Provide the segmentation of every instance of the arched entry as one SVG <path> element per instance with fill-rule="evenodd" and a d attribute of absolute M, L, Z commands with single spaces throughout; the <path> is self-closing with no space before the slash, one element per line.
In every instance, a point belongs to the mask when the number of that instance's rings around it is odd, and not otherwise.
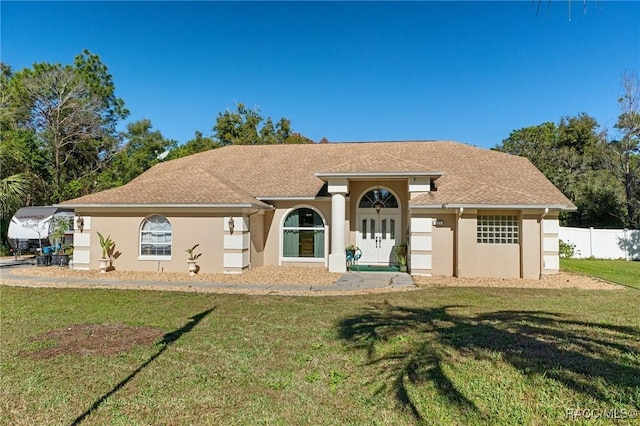
<path fill-rule="evenodd" d="M 356 243 L 363 253 L 359 263 L 368 264 L 388 265 L 396 262 L 393 250 L 397 240 L 400 241 L 400 226 L 401 212 L 398 197 L 386 188 L 377 187 L 366 191 L 361 196 L 358 202 L 356 218 Z"/>

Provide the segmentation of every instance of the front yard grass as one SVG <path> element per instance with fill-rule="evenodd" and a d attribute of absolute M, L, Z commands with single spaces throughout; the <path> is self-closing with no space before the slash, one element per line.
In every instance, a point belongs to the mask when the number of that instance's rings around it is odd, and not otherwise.
<path fill-rule="evenodd" d="M 62 424 L 121 425 L 163 424 L 180 425 L 258 424 L 387 425 L 436 424 L 546 425 L 588 422 L 580 416 L 602 413 L 602 418 L 587 424 L 611 424 L 605 413 L 626 417 L 624 422 L 633 422 L 640 404 L 640 292 L 632 289 L 601 291 L 482 288 L 432 288 L 382 295 L 327 297 L 250 296 L 144 291 L 0 287 L 1 328 L 0 333 L 0 425 Z M 118 324 L 162 330 L 155 343 L 135 346 L 112 356 L 86 351 L 42 357 L 57 345 L 55 338 L 38 339 L 44 332 L 71 330 L 73 324 Z M 83 339 L 95 337 L 88 330 Z"/>
<path fill-rule="evenodd" d="M 607 281 L 624 285 L 640 290 L 640 261 L 611 260 L 591 259 L 560 259 L 560 266 L 563 271 L 581 274 L 602 279 Z"/>

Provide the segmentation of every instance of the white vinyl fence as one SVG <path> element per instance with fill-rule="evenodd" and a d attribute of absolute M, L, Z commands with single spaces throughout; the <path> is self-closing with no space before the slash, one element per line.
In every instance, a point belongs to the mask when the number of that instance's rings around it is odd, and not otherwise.
<path fill-rule="evenodd" d="M 559 232 L 559 239 L 566 243 L 575 244 L 574 258 L 587 258 L 592 257 L 600 259 L 624 259 L 629 260 L 640 259 L 640 230 L 613 229 L 576 228 L 564 227 L 560 227 Z"/>

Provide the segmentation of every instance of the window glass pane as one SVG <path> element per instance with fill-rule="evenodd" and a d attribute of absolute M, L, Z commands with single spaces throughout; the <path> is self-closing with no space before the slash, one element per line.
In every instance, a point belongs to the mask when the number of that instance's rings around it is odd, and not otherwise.
<path fill-rule="evenodd" d="M 361 199 L 359 203 L 359 208 L 373 208 L 376 200 L 382 201 L 384 208 L 397 208 L 398 204 L 397 199 L 388 191 L 384 189 L 379 190 L 375 189 L 374 190 L 368 191 Z"/>
<path fill-rule="evenodd" d="M 382 239 L 386 239 L 387 227 L 387 219 L 383 219 L 381 223 L 381 227 Z"/>
<path fill-rule="evenodd" d="M 318 258 L 324 258 L 324 247 L 325 243 L 324 236 L 324 229 L 320 230 L 315 230 L 314 233 L 314 253 L 313 257 Z"/>
<path fill-rule="evenodd" d="M 285 219 L 284 226 L 287 227 L 298 227 L 300 223 L 299 218 L 299 212 L 300 211 L 296 210 L 292 212 L 291 212 L 287 218 Z"/>
<path fill-rule="evenodd" d="M 477 242 L 485 244 L 497 243 L 498 244 L 519 244 L 519 222 L 517 216 L 505 215 L 479 215 L 477 225 Z"/>
<path fill-rule="evenodd" d="M 394 219 L 390 219 L 390 239 L 395 239 L 395 221 Z"/>
<path fill-rule="evenodd" d="M 362 226 L 361 231 L 362 239 L 367 239 L 367 219 L 363 219 L 362 222 Z"/>
<path fill-rule="evenodd" d="M 283 257 L 298 257 L 299 249 L 299 232 L 296 230 L 284 230 L 283 239 Z"/>
<path fill-rule="evenodd" d="M 321 217 L 318 213 L 311 209 L 305 208 L 300 208 L 290 213 L 285 220 L 284 225 L 285 228 L 296 228 L 300 227 L 309 228 L 324 228 L 324 224 Z"/>
<path fill-rule="evenodd" d="M 384 189 L 380 189 L 380 197 L 383 202 L 385 208 L 396 208 L 398 207 L 398 203 L 395 197 L 388 191 Z"/>
<path fill-rule="evenodd" d="M 170 256 L 171 252 L 172 234 L 171 225 L 165 217 L 160 215 L 154 215 L 146 219 L 142 225 L 140 235 L 140 254 L 143 255 Z"/>
<path fill-rule="evenodd" d="M 370 232 L 370 238 L 373 239 L 375 238 L 375 221 L 374 219 L 370 219 L 370 223 L 371 227 Z"/>
<path fill-rule="evenodd" d="M 324 224 L 320 215 L 312 209 L 306 208 L 301 208 L 291 212 L 285 220 L 283 228 L 283 257 L 300 258 L 324 258 L 325 247 L 324 230 Z M 311 228 L 309 229 L 299 229 L 301 228 Z"/>
<path fill-rule="evenodd" d="M 299 247 L 299 257 L 314 257 L 314 231 L 309 231 L 305 230 L 303 231 L 299 231 L 299 238 L 300 242 Z"/>

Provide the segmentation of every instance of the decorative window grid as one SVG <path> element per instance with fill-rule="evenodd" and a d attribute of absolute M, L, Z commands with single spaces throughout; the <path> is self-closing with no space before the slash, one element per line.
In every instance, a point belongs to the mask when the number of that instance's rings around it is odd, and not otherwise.
<path fill-rule="evenodd" d="M 477 219 L 477 243 L 488 244 L 519 244 L 519 220 L 518 216 L 508 215 L 479 215 Z"/>
<path fill-rule="evenodd" d="M 144 220 L 140 233 L 140 256 L 158 256 L 167 257 L 171 256 L 172 236 L 172 228 L 170 223 L 164 216 L 158 215 L 154 215 Z"/>

